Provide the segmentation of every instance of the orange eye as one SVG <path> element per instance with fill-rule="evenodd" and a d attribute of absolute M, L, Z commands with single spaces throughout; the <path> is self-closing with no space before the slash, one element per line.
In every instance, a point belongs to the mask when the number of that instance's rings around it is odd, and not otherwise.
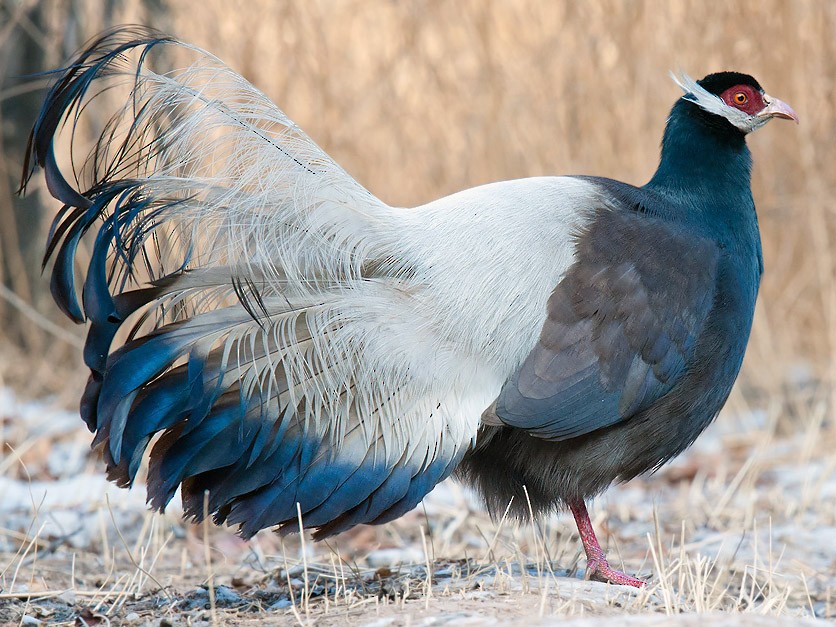
<path fill-rule="evenodd" d="M 748 96 L 743 92 L 738 92 L 733 95 L 733 100 L 736 104 L 741 105 L 745 104 L 748 100 Z"/>

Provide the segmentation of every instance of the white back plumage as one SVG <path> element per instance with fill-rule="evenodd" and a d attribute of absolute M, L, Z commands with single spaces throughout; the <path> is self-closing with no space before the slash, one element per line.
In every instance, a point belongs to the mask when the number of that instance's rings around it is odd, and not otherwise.
<path fill-rule="evenodd" d="M 257 89 L 205 51 L 185 45 L 198 61 L 184 70 L 156 74 L 144 64 L 111 70 L 108 81 L 128 81 L 133 91 L 100 140 L 93 180 L 136 179 L 134 191 L 151 202 L 121 227 L 120 251 L 142 251 L 127 264 L 125 255 L 111 254 L 111 292 L 117 294 L 146 281 L 135 260 L 146 258 L 151 279 L 169 275 L 165 289 L 136 314 L 138 337 L 156 330 L 184 346 L 169 370 L 197 355 L 219 363 L 218 389 L 239 384 L 245 398 L 258 394 L 264 404 L 275 404 L 274 421 L 287 420 L 286 408 L 293 408 L 302 434 L 322 442 L 320 455 L 357 464 L 372 456 L 393 468 L 406 462 L 424 468 L 437 459 L 458 460 L 475 437 L 481 415 L 534 345 L 545 317 L 546 300 L 573 260 L 575 235 L 603 203 L 592 184 L 574 178 L 534 178 L 476 187 L 414 209 L 393 208 L 380 201 L 354 180 Z M 110 427 L 110 448 L 117 462 L 121 454 Z"/>

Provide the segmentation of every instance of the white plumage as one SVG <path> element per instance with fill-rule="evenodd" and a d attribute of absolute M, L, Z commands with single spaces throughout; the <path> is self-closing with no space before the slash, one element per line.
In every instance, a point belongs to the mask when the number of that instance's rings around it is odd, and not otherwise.
<path fill-rule="evenodd" d="M 186 70 L 159 75 L 143 68 L 123 113 L 136 136 L 146 136 L 159 121 L 166 121 L 162 151 L 153 144 L 131 158 L 143 165 L 142 191 L 152 198 L 183 199 L 156 218 L 177 234 L 169 239 L 170 255 L 177 264 L 188 249 L 189 295 L 198 311 L 217 311 L 218 298 L 204 303 L 201 292 L 233 277 L 254 284 L 266 305 L 254 321 L 237 302 L 222 311 L 229 321 L 244 326 L 249 343 L 270 335 L 279 346 L 263 358 L 270 362 L 261 385 L 268 385 L 277 364 L 283 365 L 295 403 L 303 396 L 317 430 L 341 434 L 353 407 L 372 441 L 406 422 L 408 426 L 392 434 L 397 449 L 427 432 L 433 446 L 435 434 L 447 430 L 462 447 L 475 435 L 479 414 L 495 398 L 502 384 L 531 350 L 545 316 L 545 301 L 573 259 L 572 229 L 583 227 L 584 210 L 595 193 L 593 186 L 576 179 L 548 177 L 501 182 L 473 188 L 413 209 L 389 207 L 360 186 L 262 93 L 207 52 L 187 46 L 203 58 Z M 243 358 L 236 364 L 241 377 L 258 368 L 256 361 Z M 303 323 L 311 340 L 296 343 L 296 326 Z M 429 431 L 426 420 L 437 404 L 443 405 Z M 311 377 L 313 359 L 320 364 L 324 373 Z M 368 263 L 376 266 L 373 277 L 363 272 Z M 199 280 L 202 269 L 210 270 L 207 281 Z M 237 332 L 227 340 L 242 342 Z M 344 397 L 352 386 L 351 403 Z M 152 166 L 144 158 L 153 153 Z"/>
<path fill-rule="evenodd" d="M 413 209 L 390 207 L 372 195 L 346 173 L 259 90 L 207 52 L 179 43 L 198 59 L 185 70 L 153 73 L 143 55 L 138 66 L 123 64 L 112 46 L 87 61 L 103 90 L 118 82 L 131 86 L 127 100 L 107 126 L 88 165 L 94 188 L 85 195 L 92 198 L 109 186 L 126 185 L 101 205 L 118 222 L 109 259 L 109 291 L 115 295 L 147 284 L 140 265 L 162 286 L 134 315 L 137 337 L 155 337 L 172 348 L 171 357 L 129 385 L 107 383 L 115 377 L 112 356 L 100 370 L 105 383 L 97 401 L 98 413 L 109 412 L 94 420 L 101 441 L 108 438 L 113 467 L 123 463 L 123 430 L 145 388 L 187 363 L 191 382 L 201 372 L 205 410 L 227 390 L 239 388 L 244 404 L 257 397 L 263 423 L 248 454 L 253 465 L 283 427 L 319 442 L 313 465 L 329 463 L 355 468 L 370 460 L 389 468 L 407 465 L 416 477 L 435 461 L 446 465 L 431 483 L 446 476 L 475 439 L 481 415 L 536 343 L 549 295 L 573 260 L 574 237 L 604 202 L 595 186 L 574 178 L 544 177 L 497 183 L 464 191 Z M 120 480 L 132 481 L 137 452 L 132 451 L 132 468 Z M 258 524 L 284 522 L 283 514 Z M 156 41 L 142 51 L 175 42 Z M 91 309 L 85 292 L 85 314 Z"/>

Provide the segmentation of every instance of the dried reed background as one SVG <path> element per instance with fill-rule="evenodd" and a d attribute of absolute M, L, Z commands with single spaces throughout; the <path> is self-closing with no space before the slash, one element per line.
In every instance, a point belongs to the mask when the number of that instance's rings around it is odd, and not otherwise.
<path fill-rule="evenodd" d="M 734 393 L 728 418 L 747 415 L 748 408 L 763 408 L 778 436 L 804 430 L 817 452 L 807 455 L 832 474 L 833 411 L 836 406 L 836 267 L 832 248 L 836 229 L 836 2 L 821 0 L 757 0 L 736 2 L 603 0 L 579 2 L 456 0 L 393 1 L 375 0 L 244 1 L 216 0 L 0 0 L 0 276 L 0 384 L 12 385 L 27 395 L 56 394 L 60 404 L 74 405 L 86 377 L 79 355 L 83 332 L 57 315 L 38 265 L 48 223 L 56 208 L 39 180 L 23 202 L 13 194 L 22 165 L 25 135 L 36 113 L 37 94 L 14 75 L 57 66 L 99 29 L 125 22 L 148 24 L 210 50 L 261 88 L 363 185 L 387 202 L 409 207 L 463 188 L 495 180 L 534 175 L 590 173 L 642 184 L 654 171 L 665 116 L 679 92 L 666 73 L 680 68 L 695 77 L 726 68 L 753 73 L 770 93 L 790 102 L 802 118 L 800 127 L 775 121 L 748 140 L 755 159 L 753 188 L 762 226 L 766 272 L 742 381 Z M 750 497 L 746 511 L 725 518 L 750 530 L 759 496 Z M 757 472 L 746 466 L 739 472 L 754 495 L 764 463 Z M 780 492 L 769 496 L 777 512 L 787 505 Z M 693 516 L 694 498 L 688 495 L 681 516 Z M 718 479 L 718 494 L 736 494 L 732 489 Z M 768 432 L 750 447 L 771 445 Z"/>
<path fill-rule="evenodd" d="M 836 347 L 836 293 L 833 254 L 836 169 L 836 3 L 814 0 L 705 3 L 701 0 L 561 2 L 327 0 L 303 2 L 205 0 L 196 11 L 194 2 L 103 2 L 88 0 L 0 1 L 0 63 L 5 68 L 0 107 L 22 89 L 8 72 L 21 52 L 19 41 L 29 38 L 41 47 L 47 68 L 59 64 L 86 39 L 111 23 L 139 22 L 155 26 L 211 50 L 261 88 L 364 185 L 387 202 L 407 206 L 488 181 L 541 174 L 592 173 L 642 184 L 655 168 L 664 118 L 677 92 L 666 72 L 681 68 L 695 76 L 729 67 L 754 74 L 771 92 L 792 103 L 802 118 L 800 128 L 776 122 L 750 139 L 756 162 L 753 187 L 761 218 L 767 270 L 744 380 L 765 394 L 779 389 L 801 367 L 831 385 L 836 371 L 829 360 Z M 19 128 L 13 144 L 4 141 L 4 179 L 0 186 L 3 282 L 45 315 L 55 316 L 44 285 L 31 268 L 37 257 L 18 254 L 14 223 L 27 219 L 12 193 L 24 150 Z M 27 320 L 5 326 L 5 341 L 51 357 L 51 372 L 77 372 L 78 353 L 39 335 Z M 32 377 L 29 370 L 24 379 L 30 386 L 63 383 L 64 377 Z M 24 233 L 40 246 L 47 220 Z M 55 206 L 40 192 L 35 197 L 48 208 L 41 215 L 50 215 Z M 8 120 L 4 124 L 26 124 L 24 114 Z M 8 302 L 0 313 L 18 315 Z"/>
<path fill-rule="evenodd" d="M 836 294 L 832 248 L 836 227 L 836 3 L 819 0 L 720 2 L 696 0 L 563 2 L 326 0 L 307 2 L 205 0 L 199 4 L 173 0 L 166 2 L 67 0 L 0 0 L 0 15 L 10 18 L 0 29 L 0 62 L 8 71 L 24 37 L 33 39 L 49 67 L 59 64 L 86 39 L 111 23 L 139 22 L 158 27 L 212 51 L 259 86 L 368 189 L 389 203 L 408 206 L 492 180 L 547 174 L 592 173 L 642 184 L 654 171 L 665 116 L 678 92 L 666 72 L 681 68 L 696 77 L 725 68 L 754 74 L 770 92 L 790 102 L 801 115 L 801 126 L 777 122 L 749 139 L 755 158 L 753 187 L 762 225 L 767 270 L 744 379 L 761 394 L 782 390 L 789 379 L 814 372 L 824 401 L 836 373 L 830 358 L 836 348 Z M 18 201 L 12 194 L 24 150 L 18 131 L 16 144 L 3 143 L 5 178 L 0 188 L 4 283 L 49 318 L 55 316 L 42 279 L 21 279 L 35 258 L 17 255 L 10 227 L 25 214 L 11 210 Z M 52 353 L 62 348 L 25 325 L 4 325 L 7 342 Z M 77 349 L 51 360 L 51 369 L 77 370 Z M 22 88 L 8 73 L 0 90 L 0 106 Z M 56 206 L 39 190 L 35 196 L 50 217 Z M 47 221 L 26 233 L 39 247 Z M 4 124 L 25 124 L 20 115 Z M 0 314 L 14 309 L 6 302 Z"/>

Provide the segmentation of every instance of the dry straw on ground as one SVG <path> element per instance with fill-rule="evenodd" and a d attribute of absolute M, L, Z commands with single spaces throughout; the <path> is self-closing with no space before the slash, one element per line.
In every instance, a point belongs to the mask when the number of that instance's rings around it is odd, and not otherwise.
<path fill-rule="evenodd" d="M 655 476 L 617 488 L 594 505 L 592 515 L 613 560 L 650 579 L 646 590 L 637 590 L 582 581 L 583 560 L 571 516 L 559 516 L 522 524 L 503 518 L 492 522 L 467 493 L 447 482 L 425 499 L 424 506 L 388 526 L 360 528 L 316 546 L 300 536 L 281 539 L 267 531 L 245 544 L 225 530 L 181 524 L 176 507 L 165 517 L 146 512 L 140 493 L 108 487 L 87 452 L 86 437 L 72 412 L 57 412 L 46 404 L 22 403 L 7 392 L 0 395 L 4 440 L 14 453 L 0 475 L 0 621 L 36 620 L 69 624 L 77 620 L 143 624 L 216 622 L 226 624 L 293 623 L 326 625 L 473 624 L 550 622 L 587 616 L 635 617 L 650 625 L 660 617 L 714 616 L 735 624 L 795 624 L 804 617 L 836 618 L 836 463 L 828 454 L 836 444 L 836 432 L 815 421 L 792 438 L 775 438 L 775 411 L 735 422 L 730 415 L 713 426 L 688 453 Z"/>
<path fill-rule="evenodd" d="M 200 4 L 182 1 L 0 0 L 0 273 L 3 277 L 0 381 L 30 396 L 53 393 L 57 405 L 72 406 L 86 377 L 79 365 L 81 331 L 56 316 L 35 261 L 47 224 L 26 221 L 56 210 L 39 184 L 26 210 L 11 194 L 22 163 L 21 112 L 9 108 L 29 88 L 13 78 L 24 42 L 54 66 L 87 38 L 112 23 L 141 21 L 210 49 L 261 88 L 364 185 L 387 202 L 408 206 L 490 180 L 545 174 L 591 173 L 642 184 L 655 168 L 664 117 L 677 93 L 666 72 L 680 68 L 695 76 L 731 67 L 751 73 L 801 114 L 801 126 L 775 123 L 750 138 L 755 164 L 753 187 L 761 221 L 767 270 L 743 376 L 713 438 L 659 476 L 614 491 L 596 506 L 597 522 L 626 567 L 654 577 L 647 591 L 630 593 L 563 577 L 579 563 L 578 543 L 565 517 L 523 527 L 488 519 L 453 489 L 429 499 L 426 509 L 389 526 L 346 534 L 329 546 L 280 542 L 268 533 L 245 547 L 224 532 L 209 530 L 211 551 L 204 551 L 201 530 L 143 513 L 141 504 L 110 491 L 110 505 L 103 500 L 97 462 L 83 451 L 86 435 L 75 428 L 38 431 L 37 411 L 54 421 L 54 413 L 3 406 L 2 501 L 23 485 L 35 501 L 1 513 L 0 620 L 111 621 L 144 620 L 254 622 L 260 619 L 321 624 L 389 624 L 492 616 L 526 625 L 539 618 L 639 613 L 648 625 L 657 617 L 723 612 L 724 620 L 757 623 L 755 617 L 833 616 L 836 531 L 834 437 L 836 289 L 832 243 L 836 233 L 836 3 L 813 0 L 708 3 L 698 0 L 566 2 L 320 0 L 300 2 L 206 0 Z M 91 489 L 73 506 L 37 492 L 66 494 L 80 485 L 63 483 L 74 476 Z"/>

